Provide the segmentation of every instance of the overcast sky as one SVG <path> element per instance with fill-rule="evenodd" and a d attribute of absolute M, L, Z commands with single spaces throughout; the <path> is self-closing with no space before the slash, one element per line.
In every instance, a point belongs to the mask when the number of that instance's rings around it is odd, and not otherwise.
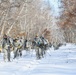
<path fill-rule="evenodd" d="M 61 0 L 49 0 L 50 6 L 51 6 L 53 15 L 57 17 L 58 16 L 60 16 L 60 14 L 62 10 L 63 9 L 58 8 L 62 6 L 61 2 L 59 1 Z"/>
<path fill-rule="evenodd" d="M 45 2 L 49 4 L 52 11 L 50 12 L 54 15 L 53 16 L 59 17 L 57 16 L 60 16 L 60 14 L 62 10 L 63 9 L 58 8 L 62 6 L 61 0 L 44 0 Z"/>

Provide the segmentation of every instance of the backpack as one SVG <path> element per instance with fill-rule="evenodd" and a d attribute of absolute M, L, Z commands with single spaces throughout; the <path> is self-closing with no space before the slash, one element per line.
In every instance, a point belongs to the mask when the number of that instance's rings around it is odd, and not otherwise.
<path fill-rule="evenodd" d="M 8 49 L 8 48 L 10 45 L 10 40 L 8 39 L 3 39 L 2 48 Z"/>

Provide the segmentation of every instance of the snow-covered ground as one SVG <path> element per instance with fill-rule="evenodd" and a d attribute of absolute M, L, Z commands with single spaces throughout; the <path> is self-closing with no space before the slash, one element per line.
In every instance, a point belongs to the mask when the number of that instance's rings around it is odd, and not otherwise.
<path fill-rule="evenodd" d="M 13 60 L 12 59 L 11 57 L 11 62 L 4 62 L 3 59 L 3 54 L 0 54 L 0 75 L 76 75 L 76 45 L 66 44 L 68 45 L 60 47 L 58 50 L 53 50 L 53 48 L 50 48 L 47 52 L 45 56 L 45 57 L 40 60 L 36 60 L 35 53 L 34 51 L 29 52 L 31 53 L 26 54 L 25 50 L 24 52 L 23 50 L 23 54 L 22 58 L 18 58 Z"/>

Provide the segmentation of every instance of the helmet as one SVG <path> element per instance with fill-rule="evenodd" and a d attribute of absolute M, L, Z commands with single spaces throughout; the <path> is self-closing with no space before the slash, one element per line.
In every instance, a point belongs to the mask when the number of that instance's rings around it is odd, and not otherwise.
<path fill-rule="evenodd" d="M 36 37 L 38 37 L 38 34 L 36 34 Z"/>
<path fill-rule="evenodd" d="M 8 35 L 4 34 L 3 38 L 7 38 L 7 36 Z"/>

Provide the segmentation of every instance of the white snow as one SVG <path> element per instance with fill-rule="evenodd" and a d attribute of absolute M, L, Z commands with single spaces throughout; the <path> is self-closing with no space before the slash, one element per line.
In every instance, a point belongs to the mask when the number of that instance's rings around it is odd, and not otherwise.
<path fill-rule="evenodd" d="M 45 57 L 40 60 L 37 60 L 35 56 L 35 52 L 33 51 L 26 53 L 26 51 L 23 51 L 23 56 L 21 58 L 13 59 L 12 60 L 13 56 L 13 52 L 11 58 L 12 59 L 11 62 L 4 62 L 3 60 L 3 56 L 2 58 L 3 54 L 1 52 L 0 57 L 0 75 L 76 75 L 76 45 L 72 44 L 68 44 L 65 46 L 60 47 L 58 50 L 53 50 L 53 47 L 48 50 L 45 56 Z"/>

